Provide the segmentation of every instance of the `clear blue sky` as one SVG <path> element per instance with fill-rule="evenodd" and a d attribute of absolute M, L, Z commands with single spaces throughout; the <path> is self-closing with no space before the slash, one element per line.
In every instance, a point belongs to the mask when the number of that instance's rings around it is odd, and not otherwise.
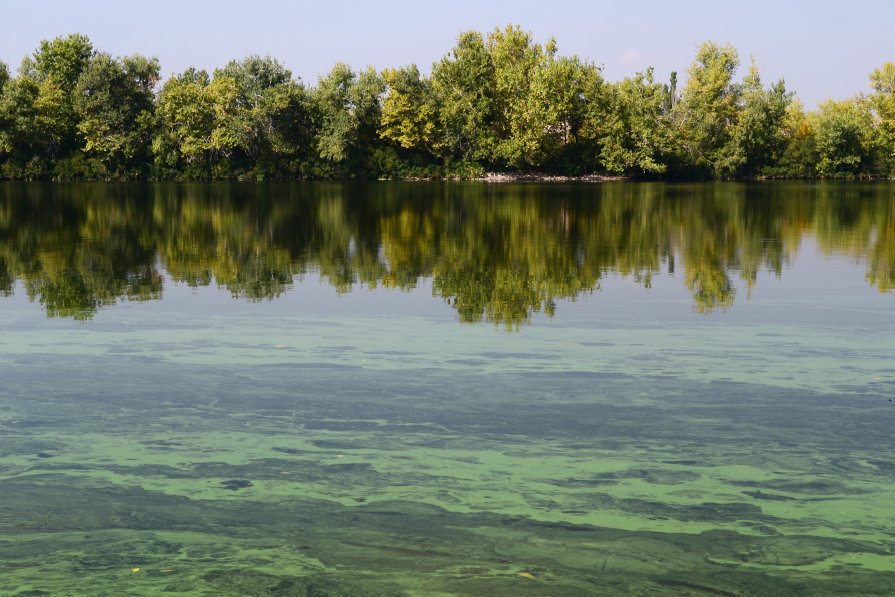
<path fill-rule="evenodd" d="M 678 69 L 683 77 L 699 43 L 707 39 L 732 43 L 739 51 L 743 64 L 754 54 L 766 81 L 782 76 L 809 108 L 830 97 L 845 98 L 867 89 L 868 74 L 886 61 L 895 61 L 895 0 L 871 0 L 795 2 L 786 0 L 737 2 L 686 0 L 649 1 L 519 0 L 511 1 L 457 0 L 437 2 L 398 0 L 283 2 L 268 0 L 156 0 L 149 2 L 94 0 L 7 0 L 0 4 L 0 58 L 13 68 L 43 40 L 72 32 L 89 34 L 96 47 L 118 55 L 140 53 L 159 57 L 166 75 L 194 65 L 208 70 L 249 54 L 269 54 L 283 61 L 294 73 L 312 84 L 338 60 L 359 68 L 369 64 L 379 68 L 416 62 L 424 71 L 451 49 L 459 32 L 471 29 L 484 31 L 508 24 L 519 24 L 541 41 L 555 36 L 561 54 L 575 54 L 604 66 L 607 79 L 616 80 L 652 64 L 661 78 Z"/>

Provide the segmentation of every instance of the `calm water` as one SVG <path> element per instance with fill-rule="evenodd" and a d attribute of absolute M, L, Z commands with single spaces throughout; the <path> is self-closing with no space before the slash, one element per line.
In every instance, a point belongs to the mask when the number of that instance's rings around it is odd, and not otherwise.
<path fill-rule="evenodd" d="M 0 185 L 0 595 L 132 594 L 249 595 L 886 595 L 895 589 L 895 184 L 518 185 L 381 183 L 280 185 Z"/>

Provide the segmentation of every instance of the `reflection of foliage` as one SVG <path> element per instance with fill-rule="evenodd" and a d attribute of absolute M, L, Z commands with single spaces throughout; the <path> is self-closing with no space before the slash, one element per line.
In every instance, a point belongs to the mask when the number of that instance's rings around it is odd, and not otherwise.
<path fill-rule="evenodd" d="M 895 290 L 895 211 L 891 201 L 885 203 L 885 210 L 880 210 L 884 215 L 873 220 L 865 217 L 862 222 L 863 233 L 861 237 L 868 249 L 866 258 L 869 263 L 869 269 L 867 277 L 871 284 L 876 285 L 882 293 Z"/>
<path fill-rule="evenodd" d="M 551 315 L 556 298 L 572 298 L 596 288 L 603 268 L 598 260 L 583 258 L 578 249 L 587 251 L 577 225 L 580 213 L 568 206 L 535 196 L 510 197 L 484 203 L 477 193 L 462 197 L 460 210 L 449 220 L 457 223 L 453 229 L 446 227 L 442 237 L 439 259 L 433 270 L 434 292 L 456 308 L 462 321 L 478 321 L 483 318 L 510 326 L 526 321 L 532 313 L 544 310 Z"/>
<path fill-rule="evenodd" d="M 882 292 L 895 291 L 895 204 L 891 201 L 892 194 L 884 192 L 869 194 L 865 188 L 848 185 L 838 185 L 830 187 L 821 187 L 817 195 L 818 204 L 814 224 L 822 248 L 827 252 L 842 251 L 856 259 L 866 260 L 868 264 L 867 280 Z"/>
<path fill-rule="evenodd" d="M 88 286 L 79 272 L 68 269 L 55 278 L 43 277 L 29 280 L 28 287 L 28 294 L 32 299 L 36 296 L 40 296 L 40 302 L 46 306 L 48 317 L 71 317 L 75 319 L 87 319 L 93 314 L 101 302 L 92 288 Z"/>
<path fill-rule="evenodd" d="M 11 269 L 7 264 L 2 256 L 0 256 L 0 297 L 5 296 L 10 296 L 12 293 L 15 280 Z"/>
<path fill-rule="evenodd" d="M 717 309 L 725 309 L 732 305 L 735 297 L 735 287 L 724 269 L 717 266 L 712 259 L 702 260 L 694 267 L 688 268 L 685 277 L 685 283 L 692 293 L 697 311 L 703 313 L 707 313 Z"/>
<path fill-rule="evenodd" d="M 573 299 L 597 289 L 606 274 L 626 276 L 648 287 L 656 273 L 680 273 L 699 313 L 732 306 L 738 277 L 751 289 L 761 269 L 780 275 L 806 231 L 813 231 L 823 252 L 841 252 L 868 262 L 868 280 L 882 291 L 895 289 L 895 208 L 878 187 L 831 185 L 599 185 L 574 187 L 392 184 L 364 185 L 326 183 L 311 185 L 196 185 L 46 187 L 35 185 L 0 186 L 0 294 L 9 294 L 19 278 L 31 299 L 41 301 L 50 316 L 90 318 L 98 308 L 123 300 L 159 299 L 163 289 L 162 264 L 174 281 L 200 287 L 215 282 L 237 297 L 252 300 L 270 300 L 290 290 L 295 278 L 314 271 L 341 293 L 357 285 L 413 289 L 421 278 L 432 277 L 433 293 L 456 309 L 461 322 L 491 321 L 511 328 L 528 321 L 533 313 L 553 314 L 558 299 Z"/>

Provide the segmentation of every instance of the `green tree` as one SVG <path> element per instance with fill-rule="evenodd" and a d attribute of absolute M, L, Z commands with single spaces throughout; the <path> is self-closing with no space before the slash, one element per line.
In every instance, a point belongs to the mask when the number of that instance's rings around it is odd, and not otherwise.
<path fill-rule="evenodd" d="M 533 115 L 534 131 L 537 138 L 536 150 L 530 155 L 528 162 L 531 166 L 548 168 L 559 171 L 577 174 L 593 172 L 597 167 L 599 147 L 597 132 L 606 115 L 606 85 L 602 77 L 600 68 L 592 63 L 583 61 L 576 56 L 562 57 L 551 55 L 549 51 L 544 63 L 536 72 L 533 79 L 529 101 L 530 111 Z"/>
<path fill-rule="evenodd" d="M 743 177 L 754 177 L 762 173 L 764 169 L 775 163 L 783 149 L 785 142 L 783 123 L 786 115 L 786 110 L 791 100 L 791 94 L 787 93 L 783 79 L 777 82 L 768 89 L 763 88 L 757 66 L 753 60 L 740 88 L 740 94 L 737 118 L 730 132 L 730 138 L 719 154 L 715 169 L 716 173 L 726 176 Z"/>
<path fill-rule="evenodd" d="M 7 143 L 6 138 L 13 125 L 12 120 L 8 111 L 4 109 L 4 91 L 8 83 L 10 78 L 8 66 L 4 62 L 0 61 L 0 165 L 2 165 L 3 159 L 7 153 Z"/>
<path fill-rule="evenodd" d="M 416 64 L 398 69 L 387 69 L 381 74 L 387 90 L 383 100 L 379 133 L 382 138 L 389 140 L 406 149 L 416 149 L 430 152 L 434 150 L 434 136 L 436 128 L 436 115 L 431 80 L 422 77 Z"/>
<path fill-rule="evenodd" d="M 631 78 L 627 78 L 608 87 L 608 107 L 598 116 L 599 138 L 602 147 L 601 160 L 606 170 L 612 173 L 633 176 L 665 173 L 674 145 L 670 111 L 672 91 L 669 86 L 654 81 L 653 68 Z"/>
<path fill-rule="evenodd" d="M 228 77 L 234 80 L 239 90 L 239 100 L 244 107 L 252 108 L 260 104 L 266 91 L 272 88 L 287 84 L 292 82 L 292 73 L 277 60 L 269 56 L 252 55 L 238 61 L 234 60 L 229 62 L 225 67 L 215 70 L 214 77 Z"/>
<path fill-rule="evenodd" d="M 494 126 L 497 116 L 497 104 L 495 70 L 481 33 L 469 31 L 460 35 L 454 49 L 437 63 L 433 65 L 432 80 L 433 93 L 438 107 L 438 125 L 436 133 L 435 149 L 441 157 L 464 161 L 491 160 L 496 142 Z"/>
<path fill-rule="evenodd" d="M 380 99 L 385 90 L 385 81 L 374 69 L 368 68 L 357 74 L 347 64 L 338 63 L 327 76 L 321 78 L 313 93 L 313 97 L 317 118 L 316 150 L 320 159 L 331 168 L 341 171 L 352 165 L 356 170 L 362 170 L 368 166 L 366 162 L 368 151 L 379 137 L 378 131 L 381 118 Z"/>
<path fill-rule="evenodd" d="M 171 77 L 163 86 L 156 102 L 157 132 L 152 145 L 157 171 L 163 174 L 172 172 L 183 173 L 193 177 L 200 177 L 209 175 L 212 130 L 214 126 L 215 111 L 212 97 L 208 90 L 210 79 L 207 72 L 190 68 L 182 74 Z"/>
<path fill-rule="evenodd" d="M 72 34 L 65 37 L 58 37 L 51 41 L 45 40 L 41 41 L 38 50 L 34 53 L 33 60 L 29 65 L 28 70 L 34 69 L 27 74 L 40 81 L 52 79 L 68 93 L 72 93 L 82 72 L 87 66 L 94 53 L 93 45 L 87 36 L 80 34 Z"/>
<path fill-rule="evenodd" d="M 232 174 L 230 167 L 235 166 L 240 157 L 249 151 L 248 147 L 251 141 L 250 116 L 251 109 L 242 99 L 240 89 L 236 80 L 228 76 L 214 76 L 211 82 L 205 89 L 205 93 L 210 97 L 214 113 L 213 126 L 210 139 L 210 148 L 224 161 L 222 173 Z"/>
<path fill-rule="evenodd" d="M 281 161 L 306 154 L 305 148 L 310 144 L 311 126 L 311 109 L 309 97 L 305 89 L 280 62 L 270 57 L 250 56 L 240 61 L 232 61 L 224 68 L 216 70 L 209 91 L 214 98 L 216 109 L 216 128 L 212 135 L 215 148 L 228 155 L 235 151 L 248 169 L 253 169 L 256 176 L 278 173 Z"/>
<path fill-rule="evenodd" d="M 34 103 L 39 93 L 39 86 L 30 78 L 18 77 L 7 82 L 0 94 L 0 157 L 4 157 L 11 163 L 20 163 L 28 160 L 35 154 L 39 139 Z M 6 174 L 12 175 L 7 163 Z"/>
<path fill-rule="evenodd" d="M 137 55 L 118 60 L 105 53 L 96 53 L 80 75 L 75 91 L 75 107 L 80 119 L 78 129 L 84 140 L 84 148 L 88 153 L 96 155 L 106 166 L 110 175 L 134 175 L 147 172 L 150 158 L 148 150 L 152 140 L 152 130 L 154 90 L 159 80 L 160 65 L 157 59 Z"/>
<path fill-rule="evenodd" d="M 737 121 L 740 89 L 732 80 L 740 62 L 736 50 L 730 45 L 721 46 L 709 40 L 700 46 L 695 60 L 689 71 L 689 77 L 678 106 L 679 134 L 689 162 L 695 173 L 717 175 L 724 174 L 722 153 L 725 146 L 729 143 Z"/>
<path fill-rule="evenodd" d="M 895 175 L 895 63 L 890 62 L 877 69 L 870 75 L 871 85 L 875 93 L 870 96 L 869 100 L 879 120 L 879 140 L 882 170 L 890 175 Z"/>
<path fill-rule="evenodd" d="M 483 144 L 490 151 L 477 157 L 500 167 L 538 169 L 562 161 L 565 168 L 573 167 L 569 147 L 580 148 L 590 107 L 600 104 L 602 79 L 598 68 L 575 57 L 558 57 L 555 39 L 543 45 L 535 43 L 531 34 L 514 25 L 497 29 L 488 34 L 484 46 L 493 76 L 490 128 Z"/>
<path fill-rule="evenodd" d="M 804 110 L 804 106 L 794 97 L 787 106 L 781 125 L 783 140 L 783 148 L 779 158 L 771 167 L 764 169 L 771 176 L 791 178 L 808 178 L 816 176 L 816 162 L 817 156 L 815 130 L 813 126 L 813 120 Z"/>
<path fill-rule="evenodd" d="M 487 36 L 486 48 L 493 64 L 496 106 L 496 142 L 494 146 L 492 159 L 500 164 L 515 168 L 541 164 L 544 158 L 545 148 L 552 124 L 548 115 L 553 98 L 550 97 L 552 77 L 545 76 L 545 62 L 555 57 L 556 45 L 552 39 L 545 48 L 534 42 L 530 33 L 522 31 L 518 26 L 509 26 L 502 30 L 496 29 Z"/>
<path fill-rule="evenodd" d="M 38 85 L 38 94 L 34 101 L 36 127 L 39 138 L 37 150 L 46 152 L 51 160 L 66 155 L 81 146 L 77 128 L 78 118 L 74 103 L 75 88 L 82 73 L 87 67 L 94 53 L 94 49 L 88 37 L 81 34 L 74 34 L 64 37 L 58 37 L 51 41 L 43 40 L 31 59 L 23 61 L 19 76 L 33 79 Z"/>
<path fill-rule="evenodd" d="M 70 95 L 54 78 L 46 78 L 37 85 L 37 94 L 33 101 L 34 117 L 34 128 L 38 141 L 38 147 L 52 158 L 60 157 L 75 147 L 75 135 L 72 125 L 76 126 L 77 116 L 72 108 Z"/>
<path fill-rule="evenodd" d="M 7 176 L 31 178 L 49 176 L 57 160 L 70 156 L 81 147 L 77 129 L 77 117 L 73 102 L 73 92 L 77 80 L 94 52 L 89 39 L 82 35 L 71 36 L 42 41 L 38 50 L 31 56 L 23 59 L 16 78 L 5 83 L 0 93 L 0 153 L 8 158 L 3 170 Z M 8 72 L 4 67 L 3 72 L 8 77 Z"/>
<path fill-rule="evenodd" d="M 812 127 L 815 131 L 815 138 L 817 155 L 816 174 L 822 177 L 839 177 L 850 178 L 857 175 L 873 173 L 874 138 L 873 116 L 868 102 L 861 97 L 843 101 L 829 101 L 820 106 L 820 110 L 812 115 Z"/>
<path fill-rule="evenodd" d="M 558 57 L 555 41 L 551 40 L 545 45 L 535 43 L 530 33 L 523 31 L 516 25 L 492 31 L 485 37 L 475 31 L 461 34 L 452 53 L 433 66 L 432 85 L 436 117 L 434 149 L 442 158 L 478 162 L 502 168 L 541 168 L 559 165 L 564 168 L 580 167 L 581 162 L 593 163 L 593 157 L 582 159 L 581 152 L 590 131 L 587 125 L 594 104 L 600 101 L 602 81 L 598 68 L 575 57 Z"/>
<path fill-rule="evenodd" d="M 280 162 L 297 159 L 303 163 L 308 160 L 313 140 L 313 104 L 307 89 L 298 82 L 290 81 L 267 89 L 254 109 L 253 122 L 260 132 L 258 136 L 260 141 L 259 159 Z"/>

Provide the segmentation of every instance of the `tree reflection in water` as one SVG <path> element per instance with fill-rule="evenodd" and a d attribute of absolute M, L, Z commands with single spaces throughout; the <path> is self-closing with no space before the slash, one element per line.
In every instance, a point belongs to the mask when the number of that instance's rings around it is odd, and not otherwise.
<path fill-rule="evenodd" d="M 175 282 L 196 286 L 220 285 L 238 299 L 272 300 L 289 291 L 298 277 L 315 273 L 342 293 L 357 285 L 412 290 L 421 280 L 431 278 L 434 294 L 448 302 L 464 322 L 490 321 L 512 327 L 529 321 L 534 312 L 555 313 L 557 301 L 596 291 L 607 274 L 627 277 L 648 288 L 655 274 L 679 274 L 692 295 L 695 311 L 706 313 L 733 305 L 738 277 L 751 290 L 762 270 L 781 276 L 805 235 L 814 235 L 823 254 L 843 254 L 866 263 L 868 282 L 886 292 L 895 289 L 895 211 L 892 184 L 706 184 L 492 185 L 469 183 L 180 184 L 129 184 L 7 184 L 0 186 L 0 294 L 11 294 L 18 279 L 31 299 L 41 302 L 50 317 L 91 318 L 99 308 L 124 300 L 150 300 L 162 297 L 167 273 Z"/>

